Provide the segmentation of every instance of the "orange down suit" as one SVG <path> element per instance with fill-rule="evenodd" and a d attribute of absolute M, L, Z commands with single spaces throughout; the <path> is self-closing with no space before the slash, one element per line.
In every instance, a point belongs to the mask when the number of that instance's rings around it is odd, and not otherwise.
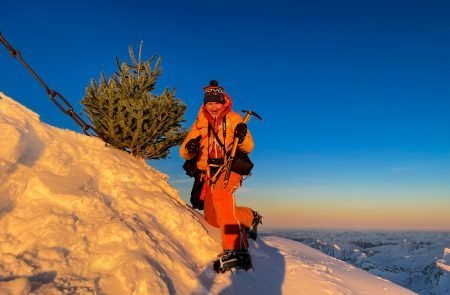
<path fill-rule="evenodd" d="M 222 173 L 213 188 L 208 182 L 205 182 L 206 189 L 206 193 L 204 201 L 204 213 L 205 219 L 210 225 L 221 228 L 222 246 L 224 250 L 243 250 L 248 248 L 246 229 L 250 227 L 253 220 L 253 211 L 249 208 L 236 206 L 234 197 L 234 193 L 242 182 L 242 176 L 232 172 L 226 187 L 224 187 L 224 182 L 225 173 Z M 194 158 L 196 155 L 188 153 L 184 146 L 190 139 L 194 139 L 201 135 L 199 155 L 197 157 L 197 164 L 198 168 L 206 173 L 208 166 L 208 155 L 211 155 L 214 143 L 214 136 L 208 128 L 208 122 L 215 128 L 216 133 L 220 140 L 227 148 L 227 150 L 231 148 L 234 138 L 234 130 L 237 124 L 243 120 L 239 114 L 231 111 L 231 99 L 225 94 L 226 101 L 224 109 L 218 118 L 213 118 L 206 109 L 205 106 L 201 108 L 196 119 L 189 132 L 180 149 L 180 156 L 187 160 Z M 250 153 L 254 146 L 254 142 L 249 131 L 244 139 L 237 148 L 246 153 Z M 223 132 L 223 118 L 225 115 L 225 139 Z"/>

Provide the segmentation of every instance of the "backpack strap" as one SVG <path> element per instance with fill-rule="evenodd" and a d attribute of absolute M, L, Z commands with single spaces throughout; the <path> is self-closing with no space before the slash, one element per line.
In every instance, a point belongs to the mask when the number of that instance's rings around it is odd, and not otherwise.
<path fill-rule="evenodd" d="M 221 141 L 217 134 L 216 130 L 212 127 L 210 123 L 208 121 L 208 135 L 209 135 L 211 131 L 212 133 L 223 152 L 223 162 L 220 168 L 218 169 L 222 169 L 222 168 L 227 162 L 227 153 L 225 144 L 221 142 Z M 223 137 L 225 143 L 226 137 L 226 116 L 224 116 L 222 124 L 223 124 Z M 209 152 L 208 154 L 208 163 L 209 161 Z M 213 177 L 211 174 L 209 177 Z M 209 147 L 209 142 L 208 145 Z"/>
<path fill-rule="evenodd" d="M 215 138 L 226 155 L 226 146 L 220 139 L 217 133 L 214 128 L 213 128 L 209 122 L 208 123 L 208 131 L 212 132 Z M 223 119 L 222 124 L 223 134 L 223 138 L 225 142 L 226 136 L 226 115 Z"/>

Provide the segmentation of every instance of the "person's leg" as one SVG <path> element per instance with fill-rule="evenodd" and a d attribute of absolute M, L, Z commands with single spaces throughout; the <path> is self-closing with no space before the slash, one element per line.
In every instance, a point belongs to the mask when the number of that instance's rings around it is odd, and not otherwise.
<path fill-rule="evenodd" d="M 239 207 L 235 207 L 235 214 L 241 224 L 242 225 L 246 228 L 250 228 L 254 217 L 252 209 L 251 209 L 247 207 L 237 206 Z"/>
<path fill-rule="evenodd" d="M 246 250 L 248 247 L 246 228 L 250 224 L 253 217 L 252 211 L 250 209 L 243 207 L 236 208 L 233 194 L 240 185 L 242 178 L 239 174 L 231 173 L 230 178 L 226 187 L 224 187 L 224 180 L 225 172 L 219 178 L 214 187 L 211 196 L 212 201 L 220 228 L 221 228 L 222 246 L 224 250 Z"/>
<path fill-rule="evenodd" d="M 211 189 L 208 184 L 206 182 L 204 186 L 208 186 L 206 189 L 206 193 L 204 201 L 204 217 L 208 224 L 215 227 L 219 227 L 219 223 L 218 221 L 216 212 L 214 207 L 212 194 Z"/>

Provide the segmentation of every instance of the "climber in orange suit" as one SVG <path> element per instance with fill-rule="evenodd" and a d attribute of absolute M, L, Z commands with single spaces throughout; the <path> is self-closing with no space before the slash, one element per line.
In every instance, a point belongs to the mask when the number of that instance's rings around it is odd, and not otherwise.
<path fill-rule="evenodd" d="M 232 171 L 225 187 L 224 183 L 226 173 L 222 173 L 213 184 L 211 180 L 223 163 L 226 152 L 230 150 L 235 138 L 238 138 L 238 149 L 247 154 L 251 152 L 254 146 L 252 137 L 241 117 L 238 113 L 232 111 L 232 100 L 223 90 L 216 80 L 212 80 L 209 86 L 204 87 L 204 96 L 203 105 L 199 111 L 198 116 L 191 128 L 180 149 L 180 156 L 186 160 L 195 159 L 203 184 L 201 197 L 204 201 L 204 215 L 207 222 L 215 227 L 220 227 L 223 251 L 247 251 L 249 245 L 247 240 L 249 233 L 255 233 L 249 237 L 256 239 L 256 227 L 261 221 L 261 216 L 250 208 L 237 206 L 235 201 L 234 192 L 242 185 L 242 176 Z"/>

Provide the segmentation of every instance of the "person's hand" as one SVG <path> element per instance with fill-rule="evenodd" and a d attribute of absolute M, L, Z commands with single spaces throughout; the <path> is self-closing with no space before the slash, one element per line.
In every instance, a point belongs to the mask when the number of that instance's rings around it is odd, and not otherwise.
<path fill-rule="evenodd" d="M 247 133 L 247 129 L 248 129 L 246 124 L 244 123 L 238 123 L 236 126 L 234 134 L 235 137 L 238 138 L 238 143 L 242 143 L 243 142 L 245 138 Z"/>
<path fill-rule="evenodd" d="M 200 146 L 200 141 L 202 136 L 200 134 L 198 137 L 194 139 L 190 139 L 185 146 L 185 149 L 191 154 L 197 154 L 199 150 Z"/>

